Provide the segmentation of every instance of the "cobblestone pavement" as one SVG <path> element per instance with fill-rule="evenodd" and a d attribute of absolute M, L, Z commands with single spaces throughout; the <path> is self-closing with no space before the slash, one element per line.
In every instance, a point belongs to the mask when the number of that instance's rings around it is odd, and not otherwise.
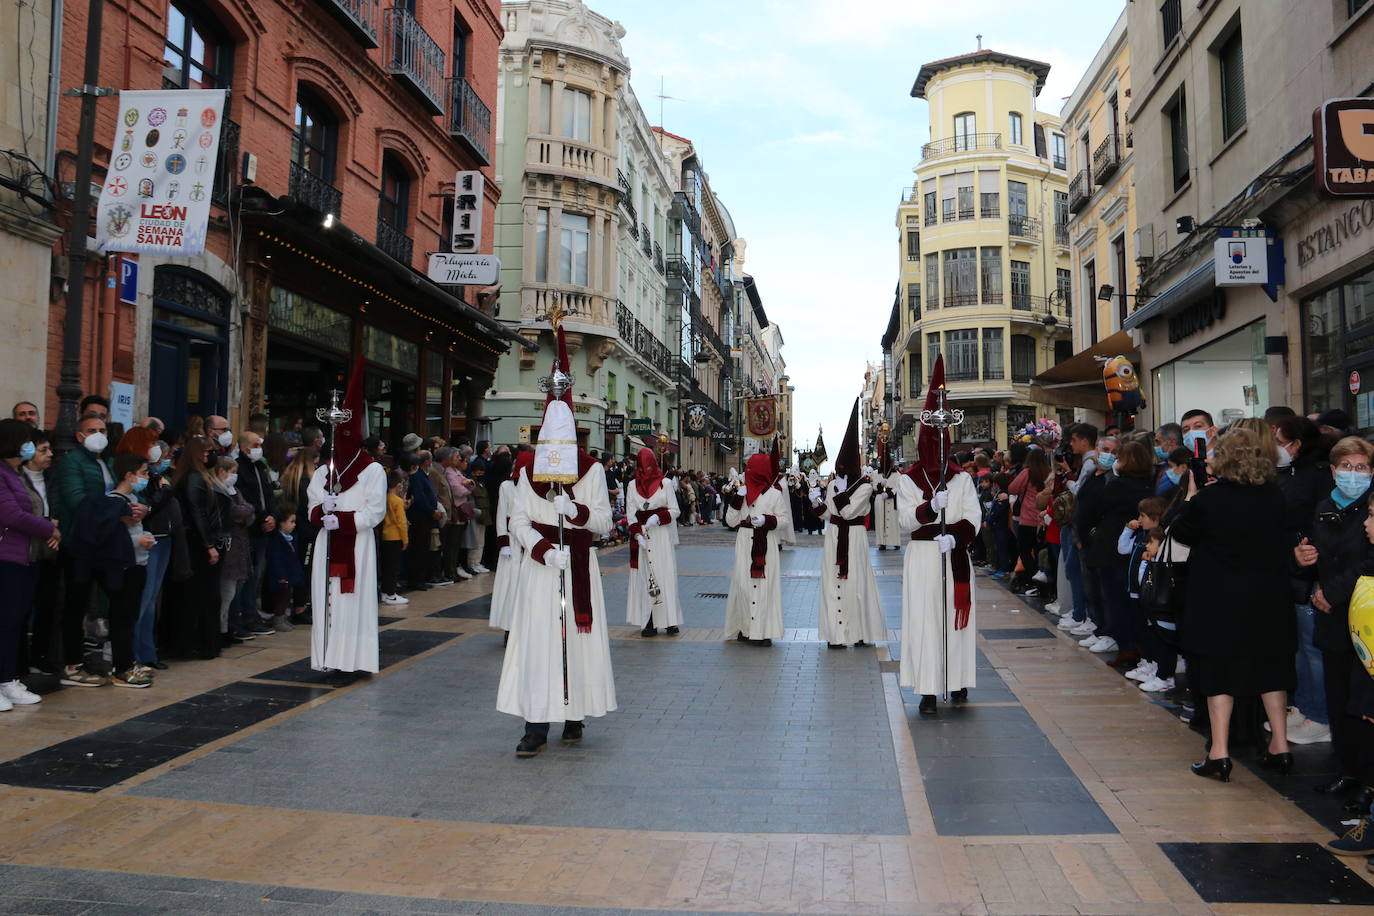
<path fill-rule="evenodd" d="M 874 649 L 830 651 L 815 636 L 822 539 L 806 536 L 783 556 L 786 637 L 769 649 L 738 645 L 721 632 L 734 535 L 718 528 L 683 528 L 679 558 L 686 619 L 682 637 L 645 639 L 623 622 L 628 560 L 624 548 L 601 552 L 620 710 L 589 723 L 584 743 L 515 761 L 520 723 L 493 710 L 502 638 L 484 627 L 490 576 L 420 595 L 383 622 L 383 673 L 342 687 L 324 683 L 306 664 L 308 630 L 256 640 L 211 662 L 173 664 L 150 691 L 74 690 L 37 680 L 44 703 L 0 716 L 0 913 L 445 913 L 528 916 L 652 913 L 1331 914 L 1374 904 L 1364 871 L 1322 851 L 1336 817 L 1305 799 L 1312 776 L 1265 782 L 1241 766 L 1227 786 L 1185 772 L 1202 743 L 1171 714 L 1058 632 L 1034 609 L 985 578 L 978 581 L 979 682 L 966 705 L 921 718 L 914 693 L 896 685 L 902 554 L 870 551 L 893 640 Z M 1303 767 L 1321 773 L 1325 749 L 1304 749 Z"/>

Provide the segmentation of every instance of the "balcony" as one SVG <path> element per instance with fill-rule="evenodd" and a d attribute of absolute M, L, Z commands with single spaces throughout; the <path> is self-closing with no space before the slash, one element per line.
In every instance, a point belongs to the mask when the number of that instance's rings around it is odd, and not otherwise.
<path fill-rule="evenodd" d="M 938 215 L 933 211 L 928 211 L 924 214 L 923 223 L 925 227 L 936 225 L 938 221 Z"/>
<path fill-rule="evenodd" d="M 211 203 L 228 208 L 229 196 L 238 170 L 240 145 L 240 126 L 235 122 L 226 118 L 221 125 L 220 144 L 211 194 Z"/>
<path fill-rule="evenodd" d="M 623 171 L 617 168 L 616 172 L 617 184 L 621 192 L 619 202 L 630 218 L 630 231 L 632 236 L 638 238 L 637 227 L 638 219 L 636 209 L 632 201 L 632 188 Z"/>
<path fill-rule="evenodd" d="M 467 80 L 461 77 L 449 77 L 449 132 L 451 136 L 463 142 L 482 165 L 491 165 L 492 120 L 491 110 L 480 98 Z"/>
<path fill-rule="evenodd" d="M 1011 237 L 1037 242 L 1041 239 L 1041 220 L 1021 215 L 1013 215 L 1008 218 L 1009 233 Z"/>
<path fill-rule="evenodd" d="M 985 150 L 1002 150 L 1001 133 L 976 133 L 974 134 L 965 134 L 930 142 L 922 146 L 922 161 L 956 153 Z"/>
<path fill-rule="evenodd" d="M 694 239 L 701 239 L 701 226 L 700 217 L 691 198 L 684 192 L 674 192 L 673 199 L 673 215 L 679 219 L 689 228 Z"/>
<path fill-rule="evenodd" d="M 405 234 L 404 230 L 379 217 L 377 224 L 377 246 L 400 263 L 410 266 L 414 242 Z"/>
<path fill-rule="evenodd" d="M 626 224 L 627 231 L 630 236 L 637 241 L 640 236 L 638 224 L 632 217 Z"/>
<path fill-rule="evenodd" d="M 978 305 L 978 292 L 946 292 L 943 298 L 945 308 Z"/>
<path fill-rule="evenodd" d="M 1048 329 L 1067 330 L 1071 328 L 1072 310 L 1071 304 L 1057 295 L 1049 296 L 1033 296 L 1025 293 L 1013 292 L 1011 298 L 1012 311 L 1024 313 L 1015 317 L 1019 320 L 1028 320 L 1036 322 Z"/>
<path fill-rule="evenodd" d="M 617 299 L 616 304 L 617 326 L 622 343 L 666 376 L 673 375 L 674 361 L 669 350 L 652 332 L 637 319 L 629 308 Z"/>
<path fill-rule="evenodd" d="M 538 169 L 571 177 L 588 179 L 609 187 L 614 186 L 615 178 L 611 173 L 611 159 L 591 144 L 566 138 L 531 137 L 527 141 L 526 162 L 536 163 Z"/>
<path fill-rule="evenodd" d="M 444 74 L 445 68 L 445 54 L 431 36 L 420 26 L 413 13 L 400 5 L 385 9 L 384 24 L 387 47 L 384 54 L 387 72 L 396 76 L 412 90 L 425 108 L 435 115 L 443 114 L 445 107 Z"/>
<path fill-rule="evenodd" d="M 1092 195 L 1092 185 L 1089 171 L 1085 169 L 1079 171 L 1070 182 L 1069 186 L 1068 205 L 1070 213 L 1078 213 L 1086 207 Z"/>
<path fill-rule="evenodd" d="M 694 312 L 692 316 L 692 326 L 693 332 L 699 334 L 710 342 L 722 359 L 728 359 L 730 355 L 730 350 L 718 332 L 701 312 Z"/>
<path fill-rule="evenodd" d="M 1067 226 L 1060 224 L 1056 224 L 1054 231 L 1055 235 L 1055 245 L 1067 248 L 1070 244 L 1069 232 Z"/>
<path fill-rule="evenodd" d="M 521 287 L 521 318 L 539 321 L 546 321 L 552 307 L 556 305 L 562 309 L 567 320 L 609 328 L 613 327 L 614 317 L 610 312 L 608 300 L 602 296 L 586 292 L 584 287 L 547 283 L 527 283 Z"/>
<path fill-rule="evenodd" d="M 689 259 L 679 254 L 667 254 L 666 259 L 666 273 L 669 290 L 690 290 L 693 286 L 693 282 L 691 264 Z"/>
<path fill-rule="evenodd" d="M 1113 133 L 1103 140 L 1095 152 L 1093 158 L 1093 175 L 1097 185 L 1105 185 L 1108 178 L 1118 170 L 1120 162 L 1120 154 L 1119 135 Z"/>
<path fill-rule="evenodd" d="M 653 245 L 648 224 L 642 224 L 639 237 L 641 250 L 646 257 L 652 257 Z"/>
<path fill-rule="evenodd" d="M 290 165 L 289 194 L 301 204 L 309 207 L 322 214 L 340 214 L 341 208 L 342 192 L 327 181 L 313 174 L 293 161 Z"/>
<path fill-rule="evenodd" d="M 380 0 L 321 0 L 321 5 L 337 20 L 341 23 L 364 48 L 378 48 L 378 25 L 380 6 Z"/>
<path fill-rule="evenodd" d="M 657 271 L 662 275 L 666 274 L 664 256 L 663 251 L 659 243 L 655 242 L 653 245 L 653 255 L 654 265 Z"/>

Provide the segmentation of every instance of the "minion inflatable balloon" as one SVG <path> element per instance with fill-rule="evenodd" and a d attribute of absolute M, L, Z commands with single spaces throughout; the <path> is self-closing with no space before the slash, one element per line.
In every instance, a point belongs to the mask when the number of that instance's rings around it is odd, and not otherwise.
<path fill-rule="evenodd" d="M 1109 410 L 1134 413 L 1145 407 L 1145 401 L 1139 389 L 1139 381 L 1133 364 L 1124 356 L 1119 355 L 1105 361 L 1103 371 L 1104 384 L 1107 392 Z"/>
<path fill-rule="evenodd" d="M 1361 576 L 1357 581 L 1349 604 L 1348 623 L 1353 646 L 1360 664 L 1374 678 L 1374 645 L 1374 576 Z"/>

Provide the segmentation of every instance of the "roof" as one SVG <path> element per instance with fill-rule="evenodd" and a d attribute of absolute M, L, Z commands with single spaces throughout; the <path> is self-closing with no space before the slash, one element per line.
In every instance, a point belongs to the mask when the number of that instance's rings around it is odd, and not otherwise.
<path fill-rule="evenodd" d="M 689 139 L 665 130 L 665 129 L 659 126 L 652 126 L 652 131 L 680 141 L 689 145 L 692 143 Z"/>
<path fill-rule="evenodd" d="M 940 72 L 962 66 L 985 63 L 1003 64 L 1027 70 L 1036 76 L 1035 92 L 1037 96 L 1044 87 L 1050 68 L 1047 63 L 1004 53 L 988 49 L 972 52 L 927 63 L 922 66 L 910 93 L 912 97 L 924 99 L 926 86 Z"/>

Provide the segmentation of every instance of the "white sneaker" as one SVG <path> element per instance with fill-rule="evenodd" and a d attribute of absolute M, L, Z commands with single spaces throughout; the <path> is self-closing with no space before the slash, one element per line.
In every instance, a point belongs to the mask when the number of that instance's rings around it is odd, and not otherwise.
<path fill-rule="evenodd" d="M 1321 724 L 1306 718 L 1302 723 L 1295 727 L 1288 729 L 1288 742 L 1303 745 L 1327 742 L 1331 741 L 1331 734 L 1329 726 Z"/>
<path fill-rule="evenodd" d="M 1057 601 L 1052 601 L 1044 604 L 1044 611 L 1049 614 L 1059 616 L 1061 612 L 1061 604 Z"/>
<path fill-rule="evenodd" d="M 384 594 L 379 598 L 379 603 L 385 605 L 398 605 L 406 601 L 395 594 Z"/>
<path fill-rule="evenodd" d="M 1048 584 L 1049 579 L 1047 573 L 1043 570 L 1038 570 L 1032 577 L 1033 581 L 1043 584 Z"/>
<path fill-rule="evenodd" d="M 12 711 L 14 705 L 7 698 L 0 694 L 0 712 Z"/>
<path fill-rule="evenodd" d="M 1072 632 L 1076 628 L 1081 626 L 1082 622 L 1074 620 L 1071 614 L 1063 614 L 1060 619 L 1057 625 L 1058 629 Z"/>
<path fill-rule="evenodd" d="M 1073 635 L 1082 637 L 1096 634 L 1096 625 L 1090 620 L 1086 620 L 1076 625 L 1069 632 Z"/>
<path fill-rule="evenodd" d="M 1153 677 L 1139 684 L 1139 688 L 1144 692 L 1151 693 L 1163 692 L 1171 689 L 1175 686 L 1175 682 L 1173 678 L 1162 679 L 1157 677 Z"/>
<path fill-rule="evenodd" d="M 22 682 L 17 679 L 6 683 L 0 683 L 0 696 L 13 705 L 30 705 L 39 703 L 42 698 L 38 695 L 28 690 Z"/>
<path fill-rule="evenodd" d="M 470 580 L 472 576 L 466 569 L 459 567 L 455 573 L 458 579 L 465 581 Z"/>
<path fill-rule="evenodd" d="M 489 573 L 491 570 L 480 564 L 473 568 L 473 573 L 478 574 L 482 574 Z"/>
<path fill-rule="evenodd" d="M 399 594 L 390 595 L 393 600 L 392 604 L 401 605 L 407 605 L 410 603 L 408 598 Z"/>
<path fill-rule="evenodd" d="M 1140 664 L 1135 668 L 1125 674 L 1125 678 L 1143 683 L 1154 679 L 1158 669 L 1157 663 L 1147 660 L 1142 660 Z"/>
<path fill-rule="evenodd" d="M 1099 637 L 1093 633 L 1089 633 L 1088 635 L 1078 640 L 1078 645 L 1085 648 L 1091 648 L 1099 639 Z M 1072 635 L 1077 635 L 1077 631 L 1070 631 Z"/>
<path fill-rule="evenodd" d="M 1091 652 L 1101 654 L 1120 651 L 1117 641 L 1113 638 L 1109 636 L 1102 636 L 1088 648 Z"/>

